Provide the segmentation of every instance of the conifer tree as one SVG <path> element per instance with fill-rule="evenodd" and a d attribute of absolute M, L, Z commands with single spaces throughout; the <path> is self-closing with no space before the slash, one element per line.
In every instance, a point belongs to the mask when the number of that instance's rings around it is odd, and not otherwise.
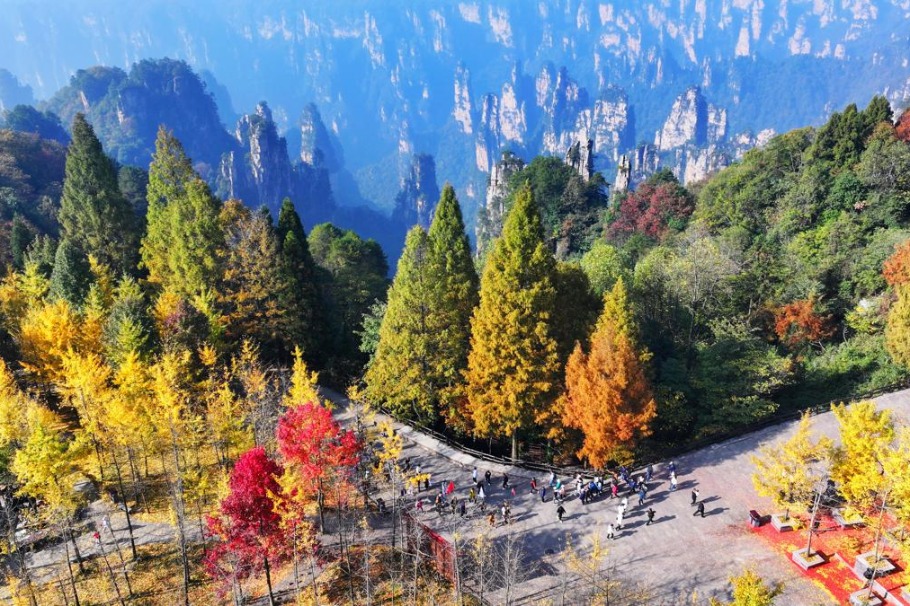
<path fill-rule="evenodd" d="M 228 319 L 227 330 L 229 339 L 233 342 L 239 342 L 246 338 L 254 340 L 271 357 L 281 353 L 283 337 L 281 333 L 283 316 L 289 312 L 281 306 L 281 300 L 287 300 L 288 283 L 284 281 L 280 259 L 279 242 L 268 212 L 252 213 L 237 201 L 229 201 L 225 208 L 225 215 L 232 215 L 233 219 L 226 231 L 227 251 L 223 281 L 220 291 L 222 311 Z"/>
<path fill-rule="evenodd" d="M 316 283 L 316 266 L 312 256 L 302 222 L 290 198 L 284 198 L 278 217 L 277 232 L 282 264 L 283 279 L 286 285 L 279 298 L 279 302 L 284 312 L 282 323 L 282 331 L 288 344 L 292 344 L 301 348 L 306 359 L 313 363 L 322 361 L 321 348 L 323 341 L 323 316 L 320 299 Z"/>
<path fill-rule="evenodd" d="M 67 301 L 72 307 L 79 307 L 87 294 L 91 280 L 91 276 L 89 264 L 85 256 L 68 238 L 64 238 L 57 248 L 53 270 L 51 274 L 49 296 L 53 300 L 61 299 Z"/>
<path fill-rule="evenodd" d="M 432 283 L 433 306 L 438 317 L 436 324 L 436 340 L 438 344 L 438 370 L 439 408 L 441 413 L 450 419 L 457 415 L 456 402 L 464 396 L 464 378 L 470 347 L 471 316 L 479 301 L 479 281 L 472 257 L 470 245 L 466 232 L 459 202 L 451 185 L 445 184 L 428 233 L 430 249 L 430 279 Z"/>
<path fill-rule="evenodd" d="M 555 305 L 554 269 L 555 261 L 543 242 L 541 221 L 530 188 L 524 187 L 517 195 L 502 232 L 486 261 L 480 289 L 480 302 L 471 319 L 471 348 L 466 375 L 469 407 L 477 436 L 503 435 L 511 437 L 513 459 L 518 457 L 518 433 L 531 427 L 553 397 L 558 381 L 557 345 L 552 333 L 553 313 Z"/>
<path fill-rule="evenodd" d="M 195 172 L 180 143 L 171 133 L 162 127 L 158 132 L 155 151 L 149 170 L 147 230 L 141 246 L 142 263 L 149 273 L 149 281 L 163 288 L 191 297 L 207 291 L 214 291 L 217 280 L 221 277 L 221 257 L 224 245 L 224 237 L 219 221 L 220 203 L 211 193 L 207 185 Z"/>
<path fill-rule="evenodd" d="M 578 455 L 585 458 L 595 467 L 603 467 L 610 459 L 627 463 L 636 440 L 649 433 L 649 424 L 656 414 L 656 406 L 645 370 L 645 364 L 651 355 L 639 347 L 624 283 L 620 277 L 611 291 L 604 296 L 604 308 L 591 339 L 588 352 L 577 344 L 566 366 L 566 391 L 561 398 L 563 423 L 567 426 L 582 430 L 584 441 Z"/>
<path fill-rule="evenodd" d="M 419 225 L 409 231 L 395 277 L 388 296 L 388 306 L 381 325 L 376 355 L 365 376 L 367 399 L 385 403 L 395 416 L 413 419 L 432 424 L 437 419 L 437 353 L 435 349 L 436 311 L 432 306 L 429 258 L 429 244 L 427 234 Z"/>
<path fill-rule="evenodd" d="M 121 192 L 118 183 L 117 169 L 114 161 L 105 155 L 100 142 L 82 113 L 77 113 L 73 122 L 72 139 L 67 149 L 66 163 L 60 212 L 61 235 L 78 246 L 82 252 L 113 268 L 117 274 L 135 271 L 138 248 L 135 218 L 131 208 Z"/>

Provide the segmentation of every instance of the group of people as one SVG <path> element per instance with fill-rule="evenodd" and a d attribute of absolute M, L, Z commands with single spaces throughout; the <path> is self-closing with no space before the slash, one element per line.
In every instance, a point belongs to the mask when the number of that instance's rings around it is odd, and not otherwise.
<path fill-rule="evenodd" d="M 653 466 L 649 465 L 636 477 L 623 465 L 611 478 L 598 475 L 586 479 L 579 473 L 574 478 L 574 490 L 580 502 L 586 506 L 606 494 L 610 500 L 622 498 L 617 508 L 615 521 L 607 526 L 607 537 L 614 540 L 623 527 L 630 497 L 638 495 L 638 506 L 643 507 L 646 502 L 654 471 Z M 454 493 L 455 483 L 446 479 L 439 483 L 439 490 L 435 498 L 434 509 L 442 515 L 449 512 L 465 517 L 467 513 L 467 504 L 472 504 L 485 516 L 491 527 L 496 525 L 498 513 L 503 524 L 512 523 L 511 501 L 505 498 L 499 508 L 487 513 L 487 500 L 489 492 L 493 489 L 493 474 L 487 469 L 481 477 L 477 468 L 473 467 L 471 474 L 472 482 L 466 498 L 459 499 Z M 529 483 L 531 493 L 539 496 L 542 503 L 547 501 L 548 491 L 552 490 L 558 522 L 563 522 L 566 518 L 565 503 L 568 487 L 552 470 L 546 483 L 539 483 L 535 477 Z M 693 515 L 705 517 L 705 502 L 699 500 L 699 492 L 696 487 L 691 494 L 691 503 L 695 508 Z M 678 487 L 676 463 L 672 461 L 668 465 L 669 491 L 675 491 Z M 508 474 L 503 473 L 500 488 L 515 497 L 515 488 L 511 486 Z M 656 512 L 650 505 L 645 512 L 647 526 L 654 522 Z M 425 502 L 419 498 L 416 505 L 417 511 L 424 511 Z M 620 492 L 627 493 L 620 498 Z"/>

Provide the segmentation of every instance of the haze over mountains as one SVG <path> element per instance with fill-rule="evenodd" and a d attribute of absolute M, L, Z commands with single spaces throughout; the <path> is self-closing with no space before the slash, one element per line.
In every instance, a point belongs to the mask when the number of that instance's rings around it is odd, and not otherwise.
<path fill-rule="evenodd" d="M 30 96 L 43 100 L 67 122 L 76 110 L 108 117 L 110 125 L 98 129 L 109 151 L 123 161 L 142 163 L 156 120 L 169 119 L 178 136 L 210 131 L 201 124 L 215 114 L 212 108 L 186 115 L 160 110 L 148 93 L 155 92 L 161 102 L 200 92 L 180 88 L 180 78 L 146 80 L 142 73 L 103 71 L 69 82 L 76 70 L 99 64 L 126 69 L 141 59 L 167 57 L 185 60 L 209 85 L 227 132 L 184 143 L 196 161 L 207 163 L 220 192 L 273 206 L 283 195 L 333 198 L 341 207 L 369 202 L 388 213 L 411 217 L 420 215 L 414 196 L 433 195 L 432 181 L 454 183 L 471 222 L 484 197 L 487 175 L 505 148 L 527 159 L 541 153 L 563 156 L 576 141 L 594 140 L 595 166 L 612 182 L 622 154 L 630 157 L 634 178 L 668 165 L 686 182 L 699 180 L 775 132 L 822 121 L 831 111 L 881 92 L 898 108 L 910 97 L 910 0 L 881 0 L 604 2 L 564 0 L 530 3 L 523 0 L 412 2 L 250 2 L 199 0 L 192 3 L 88 1 L 59 2 L 2 1 L 0 63 L 32 91 L 0 76 L 0 103 L 7 106 Z M 135 127 L 140 143 L 116 132 Z"/>

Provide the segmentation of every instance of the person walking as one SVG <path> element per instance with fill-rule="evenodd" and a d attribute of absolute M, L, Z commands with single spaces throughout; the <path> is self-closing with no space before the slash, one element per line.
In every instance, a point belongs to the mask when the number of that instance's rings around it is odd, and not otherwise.
<path fill-rule="evenodd" d="M 475 485 L 476 484 L 478 479 L 478 472 L 476 466 L 474 466 L 472 472 L 472 481 Z"/>
<path fill-rule="evenodd" d="M 468 495 L 468 499 L 472 504 L 475 503 L 476 499 L 476 492 L 474 487 L 472 487 L 469 491 Z"/>
<path fill-rule="evenodd" d="M 700 515 L 703 519 L 705 516 L 705 509 L 704 502 L 702 501 L 700 502 L 699 502 L 693 515 Z"/>
<path fill-rule="evenodd" d="M 449 482 L 446 489 L 446 495 L 450 495 L 455 490 L 455 486 L 453 481 L 449 481 Z"/>
<path fill-rule="evenodd" d="M 459 502 L 459 511 L 460 517 L 464 518 L 466 514 L 466 506 L 465 501 L 466 500 L 462 499 Z"/>
<path fill-rule="evenodd" d="M 671 474 L 675 474 L 675 473 L 677 469 L 676 463 L 672 460 L 671 460 L 668 466 L 668 469 Z"/>
<path fill-rule="evenodd" d="M 550 487 L 555 487 L 556 483 L 556 475 L 555 471 L 551 471 L 549 482 Z"/>
<path fill-rule="evenodd" d="M 546 502 L 546 496 L 547 488 L 546 486 L 542 486 L 539 491 L 541 502 Z"/>
<path fill-rule="evenodd" d="M 478 492 L 478 497 L 482 504 L 484 504 L 486 495 L 483 486 L 481 486 Z"/>
<path fill-rule="evenodd" d="M 675 472 L 671 472 L 670 481 L 670 486 L 669 491 L 673 491 L 677 490 L 678 486 L 677 478 Z"/>
<path fill-rule="evenodd" d="M 565 507 L 561 504 L 559 504 L 556 510 L 559 522 L 564 522 L 563 517 L 566 512 Z"/>
<path fill-rule="evenodd" d="M 485 477 L 487 486 L 491 485 L 491 475 L 492 475 L 490 470 L 485 471 Z"/>
<path fill-rule="evenodd" d="M 628 504 L 628 497 L 623 497 L 623 498 L 620 505 L 621 508 L 624 512 L 627 508 Z"/>
<path fill-rule="evenodd" d="M 618 494 L 618 486 L 614 479 L 611 483 L 611 499 L 613 498 L 617 498 Z"/>
<path fill-rule="evenodd" d="M 532 493 L 537 493 L 537 488 L 536 478 L 532 478 L 530 482 L 530 489 Z"/>
<path fill-rule="evenodd" d="M 502 488 L 506 490 L 509 486 L 509 479 L 508 475 L 504 473 L 503 475 L 502 484 Z"/>
<path fill-rule="evenodd" d="M 489 525 L 491 528 L 495 527 L 496 522 L 495 517 L 495 513 L 491 512 L 488 517 L 488 521 Z"/>
<path fill-rule="evenodd" d="M 646 526 L 651 524 L 653 522 L 654 518 L 656 512 L 652 508 L 648 507 L 650 508 L 647 511 L 647 519 Z"/>
<path fill-rule="evenodd" d="M 615 531 L 614 526 L 612 523 L 608 525 L 607 532 L 607 538 L 613 540 L 615 540 Z"/>
<path fill-rule="evenodd" d="M 652 477 L 653 473 L 653 465 L 649 464 L 646 469 L 645 477 L 645 481 L 647 482 L 651 482 Z"/>
<path fill-rule="evenodd" d="M 638 505 L 641 506 L 643 505 L 645 501 L 646 493 L 644 486 L 639 487 L 639 498 Z"/>
<path fill-rule="evenodd" d="M 616 528 L 618 529 L 622 529 L 624 515 L 624 511 L 620 510 L 617 515 L 616 524 Z"/>
<path fill-rule="evenodd" d="M 698 499 L 699 495 L 699 491 L 697 488 L 693 488 L 692 492 L 691 493 L 691 505 L 695 505 Z"/>

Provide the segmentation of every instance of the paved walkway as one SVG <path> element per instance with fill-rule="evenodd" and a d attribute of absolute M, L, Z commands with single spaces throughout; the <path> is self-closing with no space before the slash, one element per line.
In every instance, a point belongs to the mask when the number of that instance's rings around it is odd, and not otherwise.
<path fill-rule="evenodd" d="M 619 574 L 655 589 L 653 604 L 680 604 L 696 590 L 699 597 L 726 596 L 727 578 L 753 564 L 768 582 L 783 581 L 786 589 L 779 603 L 795 606 L 833 605 L 831 597 L 798 573 L 798 569 L 748 530 L 748 511 L 755 508 L 764 514 L 771 512 L 771 502 L 755 495 L 750 478 L 754 468 L 748 457 L 763 444 L 781 441 L 794 433 L 797 422 L 789 422 L 696 451 L 676 459 L 679 491 L 669 492 L 665 466 L 657 466 L 645 506 L 638 507 L 638 496 L 630 497 L 623 530 L 610 545 L 610 560 L 617 565 Z M 494 475 L 488 502 L 495 507 L 505 499 L 512 501 L 513 525 L 493 528 L 490 536 L 502 537 L 515 532 L 522 537 L 528 564 L 525 572 L 532 577 L 520 585 L 522 594 L 532 594 L 559 586 L 563 560 L 560 554 L 568 540 L 578 550 L 584 551 L 595 532 L 605 538 L 607 525 L 615 520 L 617 501 L 606 497 L 584 506 L 576 497 L 565 501 L 566 520 L 558 522 L 553 502 L 544 503 L 528 489 L 532 471 L 486 463 L 446 445 L 403 424 L 392 421 L 407 443 L 403 455 L 432 475 L 433 483 L 447 478 L 455 482 L 457 496 L 465 497 L 471 484 L 471 470 L 476 464 L 481 477 L 488 468 Z M 420 514 L 422 520 L 451 541 L 456 530 L 463 540 L 488 529 L 488 523 L 477 511 L 463 519 L 430 511 Z M 910 411 L 910 389 L 876 398 L 880 408 L 891 408 L 900 422 L 908 422 Z M 813 431 L 837 438 L 837 421 L 830 412 L 813 418 Z M 705 518 L 693 516 L 690 493 L 696 486 L 705 505 Z M 353 417 L 344 398 L 326 389 L 325 395 L 340 405 L 337 415 L 343 420 Z M 503 472 L 508 473 L 516 495 L 500 487 Z M 657 512 L 653 525 L 645 527 L 645 510 L 650 506 Z M 492 595 L 490 603 L 502 602 L 501 596 Z M 539 474 L 538 482 L 547 480 Z"/>

